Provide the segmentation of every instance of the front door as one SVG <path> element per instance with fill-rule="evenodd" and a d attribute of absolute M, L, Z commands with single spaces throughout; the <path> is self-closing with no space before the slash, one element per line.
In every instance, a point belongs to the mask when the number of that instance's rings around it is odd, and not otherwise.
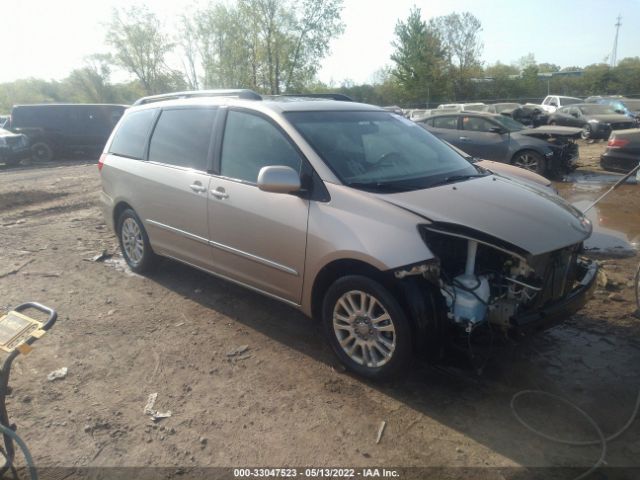
<path fill-rule="evenodd" d="M 482 117 L 464 115 L 462 118 L 459 143 L 457 146 L 470 155 L 477 158 L 504 162 L 509 160 L 507 156 L 510 137 L 508 133 L 504 133 L 492 132 L 491 129 L 500 125 Z"/>
<path fill-rule="evenodd" d="M 219 175 L 213 176 L 209 186 L 209 233 L 215 270 L 223 275 L 296 304 L 300 303 L 304 269 L 309 201 L 296 195 L 265 192 L 259 189 L 256 184 L 259 171 L 263 166 L 276 165 L 290 166 L 300 173 L 303 159 L 286 135 L 272 120 L 257 114 L 239 110 L 230 110 L 227 115 L 220 156 Z"/>

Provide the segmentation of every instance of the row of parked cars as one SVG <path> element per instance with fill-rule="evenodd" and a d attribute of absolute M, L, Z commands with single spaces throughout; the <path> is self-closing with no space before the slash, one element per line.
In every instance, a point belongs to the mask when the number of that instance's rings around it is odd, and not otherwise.
<path fill-rule="evenodd" d="M 17 105 L 12 110 L 11 115 L 0 118 L 0 163 L 11 165 L 17 164 L 22 160 L 30 157 L 37 161 L 46 162 L 58 157 L 67 156 L 82 153 L 83 155 L 97 158 L 102 150 L 111 132 L 127 107 L 123 105 L 103 104 L 43 104 L 39 105 Z"/>
<path fill-rule="evenodd" d="M 406 116 L 422 125 L 433 134 L 473 156 L 509 163 L 549 176 L 557 176 L 575 168 L 578 157 L 578 147 L 575 142 L 578 137 L 588 141 L 609 139 L 608 149 L 601 158 L 601 163 L 604 168 L 616 171 L 627 171 L 637 165 L 636 153 L 632 150 L 639 132 L 640 112 L 640 100 L 621 97 L 590 97 L 585 100 L 573 97 L 550 95 L 540 104 L 497 103 L 488 105 L 481 103 L 444 104 L 433 110 L 414 110 L 405 112 Z"/>

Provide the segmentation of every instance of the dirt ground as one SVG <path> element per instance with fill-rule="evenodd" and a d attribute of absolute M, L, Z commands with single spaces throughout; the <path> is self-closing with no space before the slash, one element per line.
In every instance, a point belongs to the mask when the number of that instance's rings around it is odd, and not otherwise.
<path fill-rule="evenodd" d="M 192 467 L 428 467 L 434 470 L 410 470 L 418 478 L 572 478 L 598 461 L 600 446 L 562 446 L 534 436 L 516 421 L 509 406 L 513 395 L 522 389 L 543 389 L 575 402 L 595 419 L 606 435 L 616 432 L 630 417 L 640 386 L 640 321 L 635 315 L 633 276 L 639 259 L 633 257 L 640 228 L 638 185 L 626 185 L 612 194 L 605 205 L 594 212 L 597 228 L 624 245 L 611 249 L 594 247 L 591 254 L 601 261 L 605 273 L 593 300 L 566 323 L 519 344 L 497 344 L 481 375 L 457 357 L 438 365 L 418 364 L 406 377 L 389 383 L 371 383 L 342 372 L 322 337 L 319 325 L 291 308 L 167 259 L 149 278 L 136 275 L 125 269 L 114 234 L 107 230 L 98 207 L 99 175 L 96 165 L 74 162 L 0 169 L 0 311 L 32 299 L 57 308 L 60 318 L 52 331 L 39 341 L 30 355 L 19 357 L 13 368 L 8 411 L 40 467 L 66 467 L 64 479 L 83 467 L 170 467 L 155 476 L 187 478 Z M 519 400 L 519 412 L 538 430 L 580 441 L 598 438 L 587 422 L 561 404 L 537 396 Z M 606 466 L 592 478 L 640 478 L 640 422 L 636 422 L 620 438 L 607 444 Z M 581 166 L 573 180 L 558 185 L 563 196 L 584 202 L 596 198 L 608 184 L 589 180 L 604 144 L 581 145 Z M 154 422 L 143 410 L 150 393 L 158 393 L 154 409 L 171 412 L 171 417 Z M 48 382 L 47 373 L 67 366 L 67 377 Z M 114 257 L 99 263 L 90 259 L 105 250 Z M 382 421 L 386 425 L 379 443 L 375 441 Z M 213 477 L 232 473 L 203 469 Z M 570 471 L 543 467 L 574 467 Z"/>

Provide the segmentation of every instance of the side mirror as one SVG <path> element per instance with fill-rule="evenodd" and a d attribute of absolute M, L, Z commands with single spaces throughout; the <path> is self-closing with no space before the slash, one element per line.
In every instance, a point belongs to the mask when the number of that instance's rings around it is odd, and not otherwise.
<path fill-rule="evenodd" d="M 293 193 L 301 190 L 301 185 L 300 174 L 290 167 L 278 165 L 276 166 L 270 166 L 262 167 L 259 172 L 257 182 L 258 189 L 268 192 L 279 193 Z"/>
<path fill-rule="evenodd" d="M 579 114 L 578 116 L 578 113 L 574 112 L 570 114 L 572 115 L 572 116 L 576 118 L 578 118 Z"/>
<path fill-rule="evenodd" d="M 506 130 L 504 128 L 497 126 L 489 128 L 489 132 L 498 134 L 502 134 L 506 133 Z"/>
<path fill-rule="evenodd" d="M 625 114 L 625 111 L 621 109 L 616 109 L 615 112 L 619 114 Z"/>

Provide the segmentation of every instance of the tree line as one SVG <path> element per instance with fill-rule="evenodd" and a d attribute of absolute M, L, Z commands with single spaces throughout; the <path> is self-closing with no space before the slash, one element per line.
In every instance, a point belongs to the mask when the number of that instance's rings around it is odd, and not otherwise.
<path fill-rule="evenodd" d="M 398 20 L 395 28 L 391 63 L 380 70 L 370 82 L 358 85 L 346 80 L 340 86 L 323 84 L 316 77 L 321 61 L 329 53 L 329 42 L 345 30 L 340 18 L 343 0 L 238 0 L 233 4 L 218 0 L 181 15 L 177 20 L 177 34 L 171 35 L 154 12 L 143 5 L 114 10 L 106 28 L 106 42 L 110 51 L 87 56 L 85 64 L 60 81 L 26 79 L 0 84 L 0 113 L 10 111 L 13 104 L 49 102 L 108 103 L 130 103 L 141 96 L 188 89 L 219 88 L 248 88 L 266 94 L 313 92 L 341 92 L 359 101 L 383 105 L 399 105 L 407 107 L 430 107 L 444 102 L 482 100 L 505 100 L 538 101 L 549 92 L 574 96 L 601 94 L 640 94 L 640 57 L 624 58 L 612 69 L 604 62 L 582 67 L 537 63 L 532 53 L 511 64 L 482 65 L 482 24 L 471 12 L 456 13 L 424 20 L 420 9 L 414 6 L 406 19 Z M 113 82 L 113 73 L 118 70 L 129 73 L 131 81 Z M 539 73 L 566 72 L 562 75 L 541 77 Z"/>

